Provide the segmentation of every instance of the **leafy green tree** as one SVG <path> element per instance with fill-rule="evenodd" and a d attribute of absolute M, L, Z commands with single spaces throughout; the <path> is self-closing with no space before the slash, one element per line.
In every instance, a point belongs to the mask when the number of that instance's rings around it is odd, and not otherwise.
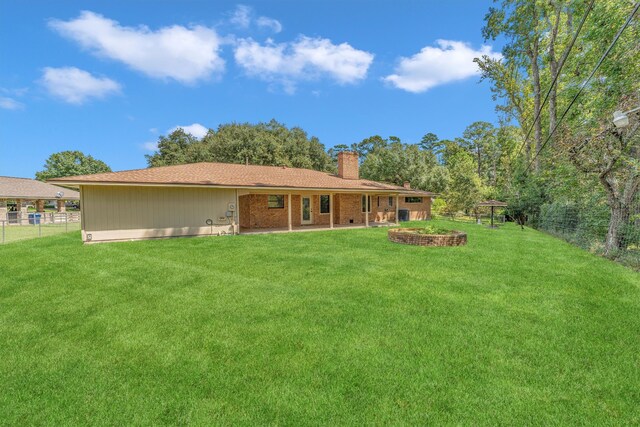
<path fill-rule="evenodd" d="M 483 187 L 480 178 L 478 177 L 475 162 L 473 156 L 465 151 L 459 151 L 450 159 L 447 167 L 450 177 L 447 190 L 445 196 L 446 206 L 446 210 L 451 214 L 461 211 L 473 211 L 478 203 L 483 199 Z"/>
<path fill-rule="evenodd" d="M 44 170 L 37 172 L 35 176 L 37 180 L 45 181 L 52 178 L 81 175 L 93 174 L 107 172 L 111 172 L 111 168 L 105 163 L 79 151 L 63 151 L 57 153 L 51 154 L 47 159 L 44 166 Z"/>
<path fill-rule="evenodd" d="M 420 143 L 417 145 L 423 150 L 431 152 L 435 157 L 439 164 L 444 164 L 444 154 L 447 147 L 447 140 L 440 140 L 436 134 L 432 133 L 427 133 L 422 137 Z"/>
<path fill-rule="evenodd" d="M 432 152 L 439 147 L 439 139 L 436 134 L 429 132 L 422 137 L 420 143 L 418 144 L 421 149 Z"/>
<path fill-rule="evenodd" d="M 464 142 L 469 151 L 473 153 L 476 159 L 478 177 L 484 180 L 485 176 L 483 168 L 485 162 L 488 162 L 487 154 L 495 149 L 496 142 L 494 126 L 490 123 L 482 121 L 477 121 L 468 126 L 463 133 Z"/>
<path fill-rule="evenodd" d="M 541 201 L 553 206 L 565 202 L 580 207 L 582 216 L 589 216 L 584 211 L 590 209 L 600 216 L 600 208 L 589 208 L 606 202 L 610 211 L 609 227 L 605 241 L 605 253 L 613 254 L 624 245 L 624 229 L 631 223 L 630 206 L 637 199 L 640 186 L 640 167 L 637 116 L 630 116 L 630 126 L 619 131 L 611 124 L 613 111 L 630 109 L 638 105 L 640 57 L 640 31 L 637 12 L 620 38 L 596 71 L 595 66 L 635 7 L 635 3 L 610 0 L 596 1 L 582 29 L 575 22 L 581 22 L 591 4 L 589 0 L 567 1 L 561 0 L 543 1 L 505 0 L 487 14 L 483 34 L 488 40 L 500 36 L 506 39 L 502 60 L 477 59 L 484 78 L 491 80 L 494 97 L 503 101 L 498 109 L 517 121 L 523 136 L 539 114 L 540 119 L 534 126 L 535 152 L 526 144 L 524 159 L 511 158 L 510 164 L 517 170 L 508 167 L 503 173 L 511 176 L 511 183 L 500 177 L 497 181 L 504 185 L 505 195 L 512 198 L 519 193 L 519 200 L 514 200 L 529 218 L 535 218 Z M 540 92 L 549 90 L 548 111 L 541 111 Z M 542 125 L 547 123 L 549 131 L 542 151 Z M 566 117 L 559 116 L 557 110 L 570 106 Z M 589 204 L 582 203 L 586 193 L 592 198 Z M 596 72 L 587 85 L 586 79 L 592 70 Z M 531 164 L 536 174 L 526 174 Z M 569 41 L 577 37 L 572 51 Z M 559 128 L 551 134 L 559 123 Z"/>
<path fill-rule="evenodd" d="M 629 114 L 629 126 L 619 129 L 612 124 L 612 112 L 630 110 L 640 105 L 640 80 L 637 75 L 640 68 L 640 17 L 637 13 L 593 78 L 584 88 L 584 92 L 577 104 L 565 121 L 561 135 L 563 146 L 559 148 L 585 177 L 595 178 L 604 192 L 610 211 L 610 220 L 605 242 L 605 253 L 613 255 L 624 246 L 624 230 L 630 222 L 631 208 L 640 191 L 640 117 L 636 114 Z M 595 3 L 591 21 L 587 24 L 580 58 L 575 59 L 569 63 L 576 70 L 583 68 L 592 69 L 634 8 L 632 3 L 605 1 Z M 573 87 L 579 87 L 586 74 L 579 73 L 567 76 Z M 574 95 L 575 89 L 567 94 Z"/>
<path fill-rule="evenodd" d="M 462 138 L 456 138 L 453 140 L 444 140 L 440 141 L 443 147 L 442 152 L 442 162 L 445 166 L 449 167 L 456 155 L 460 152 L 468 152 L 467 147 L 467 142 Z"/>
<path fill-rule="evenodd" d="M 508 42 L 503 49 L 503 59 L 493 59 L 485 56 L 476 60 L 482 71 L 483 77 L 491 80 L 493 84 L 492 88 L 495 97 L 500 97 L 506 101 L 502 110 L 518 120 L 522 128 L 529 124 L 541 109 L 540 63 L 539 59 L 543 34 L 543 29 L 540 24 L 541 8 L 537 1 L 521 0 L 503 0 L 500 7 L 490 9 L 485 18 L 485 25 L 483 29 L 483 35 L 486 40 L 494 40 L 502 35 Z M 537 120 L 535 124 L 535 146 L 538 150 L 542 142 L 542 132 L 541 121 Z M 526 70 L 529 79 L 519 79 L 515 76 L 520 76 L 520 70 Z M 527 143 L 526 152 L 530 157 L 531 146 Z M 533 111 L 529 108 L 531 96 L 533 100 Z"/>
<path fill-rule="evenodd" d="M 422 150 L 416 145 L 410 144 L 404 144 L 397 138 L 392 137 L 377 144 L 367 155 L 361 166 L 360 173 L 362 177 L 367 179 L 401 185 L 405 182 L 409 182 L 413 188 L 439 192 L 446 188 L 447 176 L 446 169 L 437 163 L 434 155 L 430 152 Z"/>
<path fill-rule="evenodd" d="M 358 153 L 360 162 L 364 162 L 368 155 L 373 152 L 386 148 L 391 142 L 400 142 L 399 138 L 393 136 L 385 139 L 378 135 L 374 135 L 374 136 L 364 139 L 358 143 L 352 144 L 351 150 Z"/>
<path fill-rule="evenodd" d="M 331 159 L 334 164 L 337 164 L 338 154 L 345 151 L 350 151 L 351 149 L 348 145 L 344 144 L 338 144 L 328 150 L 328 153 Z"/>
<path fill-rule="evenodd" d="M 157 151 L 152 155 L 146 155 L 147 161 L 150 167 L 164 166 L 198 162 L 206 160 L 206 149 L 203 143 L 197 138 L 185 132 L 182 128 L 178 128 L 167 136 L 160 136 L 157 145 Z"/>
<path fill-rule="evenodd" d="M 246 123 L 240 124 L 234 123 L 221 125 L 215 130 L 211 130 L 201 141 L 179 129 L 167 137 L 159 137 L 158 152 L 147 156 L 147 162 L 150 167 L 166 165 L 200 162 L 204 161 L 242 164 L 284 166 L 330 171 L 335 171 L 335 166 L 325 148 L 316 137 L 309 137 L 305 131 L 298 127 L 289 128 L 274 120 L 267 123 L 250 124 Z"/>

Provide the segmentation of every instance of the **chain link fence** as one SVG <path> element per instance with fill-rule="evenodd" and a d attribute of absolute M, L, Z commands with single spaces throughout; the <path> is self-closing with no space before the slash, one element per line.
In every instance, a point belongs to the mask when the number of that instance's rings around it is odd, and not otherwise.
<path fill-rule="evenodd" d="M 605 241 L 609 227 L 610 212 L 605 203 L 595 205 L 583 206 L 569 202 L 561 203 L 557 202 L 549 204 L 542 205 L 538 216 L 530 221 L 532 226 L 599 255 L 605 254 Z M 617 248 L 608 257 L 640 271 L 640 200 L 637 200 L 631 208 L 629 220 L 619 228 L 619 244 Z"/>
<path fill-rule="evenodd" d="M 80 230 L 80 212 L 71 212 L 55 213 L 51 212 L 37 213 L 22 213 L 22 215 L 13 215 L 15 212 L 8 212 L 0 222 L 0 244 L 4 244 L 22 240 L 49 236 L 67 232 Z"/>

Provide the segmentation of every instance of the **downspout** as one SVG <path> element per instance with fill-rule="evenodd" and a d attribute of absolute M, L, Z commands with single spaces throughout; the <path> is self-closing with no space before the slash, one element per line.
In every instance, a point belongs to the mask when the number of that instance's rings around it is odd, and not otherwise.
<path fill-rule="evenodd" d="M 235 191 L 236 207 L 235 218 L 236 216 L 236 223 L 237 229 L 235 234 L 239 235 L 240 233 L 240 213 L 239 197 L 238 190 L 236 187 Z"/>

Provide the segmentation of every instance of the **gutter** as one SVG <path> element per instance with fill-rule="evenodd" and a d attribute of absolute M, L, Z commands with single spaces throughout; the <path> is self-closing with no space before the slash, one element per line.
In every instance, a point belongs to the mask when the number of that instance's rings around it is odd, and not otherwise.
<path fill-rule="evenodd" d="M 170 182 L 162 183 L 117 182 L 93 181 L 60 181 L 50 180 L 51 183 L 65 183 L 66 185 L 81 186 L 131 186 L 154 187 L 188 187 L 229 189 L 291 191 L 311 191 L 315 192 L 322 191 L 327 191 L 347 193 L 370 193 L 409 194 L 413 195 L 417 194 L 421 194 L 426 197 L 433 197 L 434 193 L 411 191 L 407 191 L 407 189 L 402 187 L 396 188 L 370 188 L 364 189 L 342 188 L 320 187 L 298 187 L 282 186 L 278 187 L 274 186 L 243 186 L 231 185 L 209 184 L 196 184 L 174 183 Z"/>

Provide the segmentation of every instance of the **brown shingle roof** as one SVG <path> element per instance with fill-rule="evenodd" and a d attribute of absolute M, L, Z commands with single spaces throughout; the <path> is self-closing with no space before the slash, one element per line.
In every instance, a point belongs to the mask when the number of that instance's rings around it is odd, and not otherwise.
<path fill-rule="evenodd" d="M 57 193 L 63 192 L 62 200 L 79 200 L 79 193 L 76 191 L 49 184 L 44 182 L 26 178 L 8 177 L 0 176 L 0 199 L 38 199 L 53 200 L 57 198 Z"/>
<path fill-rule="evenodd" d="M 147 185 L 151 184 L 160 185 L 195 185 L 238 188 L 281 188 L 304 189 L 333 189 L 337 190 L 398 192 L 414 194 L 418 193 L 428 196 L 434 193 L 409 190 L 399 186 L 362 179 L 344 179 L 329 173 L 306 169 L 285 167 L 233 164 L 223 163 L 197 163 L 190 164 L 160 167 L 71 177 L 57 178 L 49 181 L 64 184 L 83 185 L 90 184 L 126 184 L 131 185 L 140 184 Z"/>

